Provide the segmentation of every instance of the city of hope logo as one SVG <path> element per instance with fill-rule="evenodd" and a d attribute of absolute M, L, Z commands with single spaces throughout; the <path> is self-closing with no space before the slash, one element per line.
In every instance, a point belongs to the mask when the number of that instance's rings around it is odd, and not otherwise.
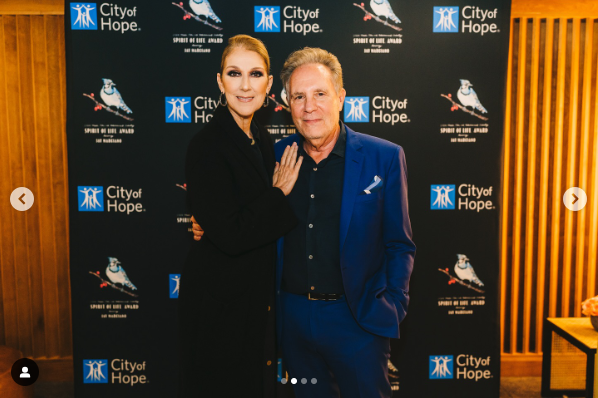
<path fill-rule="evenodd" d="M 433 32 L 440 33 L 458 33 L 459 17 L 459 7 L 455 6 L 445 6 L 443 7 L 434 7 L 433 26 Z"/>
<path fill-rule="evenodd" d="M 89 360 L 83 360 L 83 371 L 84 383 L 108 383 L 107 373 L 108 363 L 107 359 L 99 359 Z"/>
<path fill-rule="evenodd" d="M 71 30 L 97 30 L 97 10 L 96 3 L 71 3 Z"/>
<path fill-rule="evenodd" d="M 453 379 L 453 355 L 446 355 L 444 356 L 429 356 L 429 379 Z"/>
<path fill-rule="evenodd" d="M 78 207 L 79 211 L 93 212 L 97 212 L 104 211 L 104 207 L 103 186 L 78 186 L 77 190 L 78 192 Z"/>
<path fill-rule="evenodd" d="M 431 185 L 431 210 L 455 210 L 455 185 Z"/>
<path fill-rule="evenodd" d="M 369 97 L 346 97 L 344 105 L 344 122 L 369 122 L 370 120 L 369 104 L 370 100 Z"/>
<path fill-rule="evenodd" d="M 280 32 L 280 6 L 254 6 L 254 32 Z"/>
<path fill-rule="evenodd" d="M 169 295 L 171 299 L 178 299 L 179 295 L 180 283 L 180 274 L 169 274 L 169 284 L 170 288 L 169 291 Z"/>
<path fill-rule="evenodd" d="M 191 97 L 165 97 L 166 114 L 166 123 L 191 123 Z"/>

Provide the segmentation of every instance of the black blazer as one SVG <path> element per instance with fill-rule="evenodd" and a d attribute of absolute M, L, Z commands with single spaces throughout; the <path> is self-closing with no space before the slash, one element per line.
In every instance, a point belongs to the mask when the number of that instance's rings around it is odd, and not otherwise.
<path fill-rule="evenodd" d="M 274 314 L 274 294 L 276 241 L 296 225 L 296 218 L 285 196 L 280 189 L 272 187 L 272 175 L 275 163 L 273 144 L 267 131 L 261 125 L 251 130 L 259 135 L 259 142 L 262 159 L 252 147 L 246 135 L 238 126 L 227 107 L 219 107 L 210 121 L 190 142 L 185 163 L 188 201 L 192 215 L 206 232 L 200 242 L 194 242 L 182 273 L 179 300 L 179 313 L 181 332 L 181 396 L 255 397 L 272 396 L 276 373 Z M 231 360 L 236 371 L 231 372 Z"/>

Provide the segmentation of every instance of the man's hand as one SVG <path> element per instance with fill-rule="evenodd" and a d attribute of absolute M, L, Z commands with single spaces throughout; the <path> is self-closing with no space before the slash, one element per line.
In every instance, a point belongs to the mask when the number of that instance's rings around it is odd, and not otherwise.
<path fill-rule="evenodd" d="M 204 235 L 204 231 L 196 221 L 192 215 L 191 219 L 192 223 L 192 228 L 194 236 L 194 240 L 199 241 L 200 241 L 203 235 Z"/>

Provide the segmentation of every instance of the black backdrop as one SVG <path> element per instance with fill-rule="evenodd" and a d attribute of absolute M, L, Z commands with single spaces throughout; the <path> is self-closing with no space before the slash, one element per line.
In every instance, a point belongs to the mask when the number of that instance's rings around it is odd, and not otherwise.
<path fill-rule="evenodd" d="M 177 4 L 167 0 L 119 0 L 108 3 L 66 3 L 67 93 L 67 133 L 69 157 L 72 298 L 76 397 L 170 397 L 176 395 L 177 367 L 177 282 L 191 239 L 189 215 L 185 204 L 184 157 L 187 143 L 213 113 L 219 93 L 216 81 L 221 53 L 229 37 L 243 32 L 262 39 L 270 51 L 274 81 L 270 106 L 257 112 L 256 118 L 269 128 L 275 141 L 295 131 L 282 96 L 278 74 L 288 53 L 305 46 L 322 47 L 337 55 L 343 67 L 347 101 L 341 118 L 353 129 L 392 141 L 404 147 L 408 163 L 410 212 L 417 251 L 408 316 L 401 326 L 401 339 L 392 342 L 392 364 L 398 368 L 392 378 L 396 396 L 421 397 L 498 397 L 500 368 L 498 294 L 499 273 L 498 248 L 501 150 L 510 4 L 507 0 L 462 1 L 390 0 L 390 5 L 400 23 L 376 14 L 375 2 L 330 1 L 254 2 L 211 0 L 211 8 L 221 23 L 208 18 L 186 0 Z M 475 101 L 466 81 L 472 84 L 483 108 L 462 107 Z M 230 357 L 229 377 L 241 371 Z M 471 280 L 470 265 L 483 285 Z M 114 86 L 126 105 L 119 105 Z M 131 285 L 123 283 L 125 270 Z"/>

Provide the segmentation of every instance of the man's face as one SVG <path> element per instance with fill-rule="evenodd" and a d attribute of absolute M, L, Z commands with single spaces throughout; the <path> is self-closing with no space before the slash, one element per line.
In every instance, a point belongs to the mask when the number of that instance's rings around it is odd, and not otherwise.
<path fill-rule="evenodd" d="M 345 93 L 344 89 L 337 93 L 333 84 L 331 71 L 326 66 L 319 64 L 307 64 L 298 68 L 293 72 L 289 81 L 290 107 L 294 123 L 300 134 L 308 141 L 323 140 L 323 141 L 338 130 L 339 124 L 339 114 L 344 103 Z"/>

